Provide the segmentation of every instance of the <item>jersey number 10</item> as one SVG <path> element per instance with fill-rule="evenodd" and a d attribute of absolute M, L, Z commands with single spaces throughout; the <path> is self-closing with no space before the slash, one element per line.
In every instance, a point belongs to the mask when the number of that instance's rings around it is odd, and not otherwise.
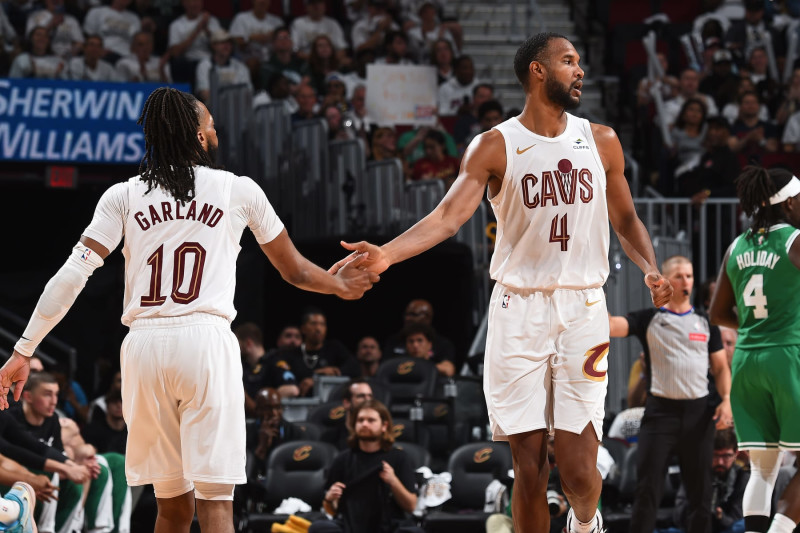
<path fill-rule="evenodd" d="M 768 318 L 767 299 L 763 292 L 763 274 L 755 274 L 750 277 L 743 291 L 743 301 L 747 307 L 754 307 L 753 312 L 754 319 L 764 319 Z"/>
<path fill-rule="evenodd" d="M 173 252 L 173 273 L 172 290 L 170 297 L 176 304 L 187 304 L 197 299 L 199 295 L 206 251 L 198 242 L 184 242 Z M 167 297 L 161 294 L 162 270 L 163 266 L 164 248 L 163 244 L 147 259 L 147 264 L 151 266 L 150 288 L 149 293 L 141 298 L 141 306 L 159 306 L 165 303 Z M 190 279 L 186 290 L 180 291 L 186 276 L 186 267 L 188 255 L 195 255 Z"/>

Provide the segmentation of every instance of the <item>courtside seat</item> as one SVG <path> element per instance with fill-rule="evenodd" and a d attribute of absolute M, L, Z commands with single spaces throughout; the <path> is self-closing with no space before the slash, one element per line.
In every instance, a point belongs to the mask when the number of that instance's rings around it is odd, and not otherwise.
<path fill-rule="evenodd" d="M 431 397 L 435 389 L 437 374 L 437 370 L 434 363 L 424 359 L 409 357 L 393 357 L 381 363 L 375 377 L 377 382 L 389 390 L 392 401 L 389 407 L 392 416 L 407 417 L 416 397 Z"/>

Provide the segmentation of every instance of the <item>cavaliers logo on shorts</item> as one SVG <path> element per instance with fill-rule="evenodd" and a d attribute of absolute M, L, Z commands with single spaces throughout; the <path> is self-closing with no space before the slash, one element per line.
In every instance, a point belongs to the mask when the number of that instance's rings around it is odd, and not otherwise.
<path fill-rule="evenodd" d="M 306 445 L 298 448 L 294 450 L 293 455 L 293 460 L 298 462 L 307 459 L 310 455 L 313 448 L 311 445 Z"/>
<path fill-rule="evenodd" d="M 474 453 L 473 460 L 476 463 L 481 463 L 485 462 L 489 460 L 493 451 L 493 449 L 489 447 L 478 450 Z"/>
<path fill-rule="evenodd" d="M 607 370 L 598 370 L 598 367 L 608 353 L 609 349 L 609 343 L 608 342 L 597 345 L 586 352 L 585 357 L 587 358 L 583 366 L 583 375 L 587 378 L 593 381 L 604 381 L 607 373 Z"/>

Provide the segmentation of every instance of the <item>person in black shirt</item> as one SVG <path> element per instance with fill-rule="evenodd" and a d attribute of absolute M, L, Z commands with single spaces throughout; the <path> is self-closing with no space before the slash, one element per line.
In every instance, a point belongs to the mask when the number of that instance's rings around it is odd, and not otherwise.
<path fill-rule="evenodd" d="M 455 366 L 451 360 L 441 353 L 437 353 L 433 348 L 433 343 L 436 337 L 435 331 L 429 326 L 423 323 L 412 323 L 404 328 L 403 333 L 405 341 L 405 348 L 408 356 L 429 360 L 435 364 L 440 376 L 447 377 L 452 377 L 455 373 Z"/>
<path fill-rule="evenodd" d="M 429 301 L 422 299 L 416 299 L 409 302 L 404 313 L 404 328 L 411 324 L 420 323 L 425 324 L 432 327 L 433 313 L 433 307 Z M 386 340 L 383 350 L 384 357 L 407 356 L 405 342 L 404 330 L 401 329 Z M 451 361 L 455 361 L 455 349 L 452 341 L 434 331 L 432 351 L 438 357 Z"/>
<path fill-rule="evenodd" d="M 311 524 L 308 533 L 423 533 L 409 514 L 415 509 L 417 501 L 414 469 L 403 450 L 393 448 L 392 422 L 390 413 L 382 403 L 376 400 L 369 400 L 354 409 L 354 429 L 348 441 L 350 448 L 337 455 L 329 471 L 323 505 L 327 513 L 336 517 L 331 521 L 318 521 Z"/>
<path fill-rule="evenodd" d="M 97 413 L 82 430 L 83 437 L 87 442 L 95 447 L 98 453 L 115 452 L 124 455 L 126 450 L 127 436 L 127 426 L 123 417 L 121 390 L 113 389 L 105 395 L 106 405 L 106 411 Z"/>
<path fill-rule="evenodd" d="M 255 457 L 255 472 L 261 475 L 265 473 L 267 460 L 272 450 L 282 443 L 303 438 L 303 432 L 299 427 L 283 418 L 283 409 L 280 396 L 275 388 L 263 388 L 255 395 L 256 413 L 259 424 L 248 426 L 247 441 L 247 449 L 252 450 Z"/>

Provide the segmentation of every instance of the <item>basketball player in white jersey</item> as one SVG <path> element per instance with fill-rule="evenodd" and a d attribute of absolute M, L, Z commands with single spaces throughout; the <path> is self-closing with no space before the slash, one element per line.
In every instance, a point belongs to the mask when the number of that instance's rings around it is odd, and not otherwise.
<path fill-rule="evenodd" d="M 494 440 L 509 440 L 516 473 L 511 509 L 516 533 L 549 531 L 549 516 L 546 499 L 548 474 L 547 433 L 554 430 L 555 449 L 562 485 L 571 507 L 567 530 L 573 533 L 600 532 L 603 523 L 597 509 L 602 481 L 595 464 L 604 414 L 609 329 L 603 287 L 608 274 L 609 218 L 629 257 L 642 269 L 656 307 L 668 302 L 673 289 L 659 273 L 649 235 L 636 213 L 624 174 L 624 159 L 620 143 L 613 129 L 589 122 L 566 112 L 579 104 L 584 73 L 574 46 L 563 36 L 547 33 L 531 37 L 518 49 L 513 66 L 527 96 L 522 114 L 477 137 L 468 147 L 456 182 L 433 212 L 403 234 L 381 247 L 366 243 L 342 244 L 355 253 L 370 253 L 363 265 L 376 274 L 451 237 L 479 206 L 486 186 L 498 222 L 496 242 L 489 273 L 496 282 L 491 299 L 484 367 L 484 387 Z M 350 256 L 330 268 L 334 273 Z"/>
<path fill-rule="evenodd" d="M 8 388 L 15 382 L 14 396 L 18 399 L 29 373 L 29 361 L 38 344 L 68 311 L 91 274 L 124 237 L 125 291 L 122 322 L 131 328 L 121 347 L 123 409 L 129 432 L 125 470 L 130 485 L 153 484 L 158 503 L 157 533 L 188 532 L 196 509 L 202 532 L 233 533 L 232 504 L 234 484 L 245 483 L 245 424 L 240 349 L 229 324 L 237 314 L 233 306 L 236 260 L 244 227 L 249 227 L 269 260 L 289 283 L 306 290 L 335 294 L 346 299 L 357 299 L 379 278 L 358 268 L 363 255 L 333 275 L 311 263 L 297 251 L 261 188 L 253 180 L 213 168 L 217 142 L 213 119 L 205 106 L 190 95 L 170 88 L 158 88 L 147 99 L 139 123 L 143 125 L 147 150 L 138 176 L 110 187 L 99 201 L 92 220 L 65 264 L 46 286 L 31 319 L 8 362 L 0 370 L 0 409 L 6 408 Z"/>

